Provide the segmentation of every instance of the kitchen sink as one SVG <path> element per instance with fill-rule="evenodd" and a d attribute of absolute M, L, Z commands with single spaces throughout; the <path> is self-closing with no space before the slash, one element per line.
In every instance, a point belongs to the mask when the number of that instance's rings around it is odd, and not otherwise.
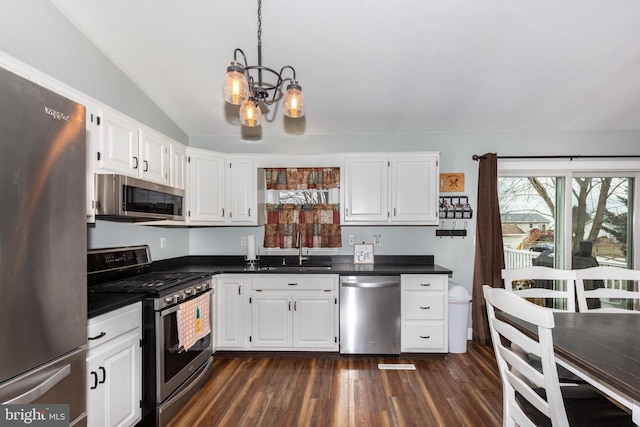
<path fill-rule="evenodd" d="M 277 266 L 266 266 L 261 268 L 261 270 L 266 271 L 271 271 L 294 272 L 301 272 L 324 271 L 329 271 L 332 267 L 329 265 L 307 265 L 309 266 L 301 265 L 303 266 L 295 265 L 279 265 Z"/>

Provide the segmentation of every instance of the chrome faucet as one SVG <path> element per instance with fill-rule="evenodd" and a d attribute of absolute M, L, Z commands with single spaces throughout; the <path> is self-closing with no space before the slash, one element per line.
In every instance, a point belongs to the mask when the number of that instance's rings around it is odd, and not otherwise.
<path fill-rule="evenodd" d="M 301 231 L 298 231 L 297 236 L 297 245 L 299 249 L 299 256 L 298 254 L 299 261 L 299 265 L 301 266 L 303 261 L 309 260 L 310 258 L 307 250 L 307 256 L 303 256 L 302 251 L 302 235 Z"/>

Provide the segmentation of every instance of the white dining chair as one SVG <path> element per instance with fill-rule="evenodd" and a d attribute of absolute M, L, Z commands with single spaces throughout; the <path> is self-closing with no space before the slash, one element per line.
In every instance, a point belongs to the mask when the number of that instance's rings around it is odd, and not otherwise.
<path fill-rule="evenodd" d="M 578 302 L 578 307 L 580 312 L 607 312 L 630 313 L 640 313 L 636 308 L 640 300 L 640 292 L 637 290 L 639 285 L 634 282 L 640 282 L 640 270 L 634 270 L 617 267 L 607 266 L 599 266 L 583 269 L 575 270 L 576 274 L 576 290 Z M 604 287 L 593 289 L 587 289 L 584 283 L 592 280 L 604 282 Z M 618 305 L 623 304 L 627 307 L 602 307 L 602 302 L 609 303 L 615 302 Z M 599 300 L 601 307 L 590 307 L 589 300 Z M 603 301 L 603 299 L 609 299 L 609 301 Z"/>
<path fill-rule="evenodd" d="M 531 266 L 513 269 L 502 269 L 502 275 L 505 289 L 514 293 L 521 297 L 544 306 L 550 304 L 552 309 L 572 312 L 576 312 L 575 295 L 575 280 L 576 276 L 574 271 L 541 266 Z M 537 286 L 543 281 L 547 283 L 548 287 L 541 287 Z"/>
<path fill-rule="evenodd" d="M 550 309 L 537 305 L 501 288 L 494 288 L 484 285 L 483 292 L 486 302 L 488 320 L 495 354 L 501 378 L 503 391 L 503 426 L 512 427 L 516 425 L 526 427 L 549 425 L 553 427 L 580 426 L 632 426 L 631 416 L 587 385 L 560 388 L 553 345 L 554 312 Z M 538 356 L 542 363 L 542 371 L 535 370 L 523 357 L 521 353 L 512 351 L 512 343 Z M 519 319 L 534 326 L 537 332 L 537 340 L 527 335 L 511 323 Z"/>

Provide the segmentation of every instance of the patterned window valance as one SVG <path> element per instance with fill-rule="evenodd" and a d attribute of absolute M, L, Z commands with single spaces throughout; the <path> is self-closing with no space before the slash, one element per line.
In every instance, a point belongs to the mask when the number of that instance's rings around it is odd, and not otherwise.
<path fill-rule="evenodd" d="M 339 188 L 340 184 L 340 168 L 270 168 L 266 170 L 266 183 L 267 189 L 288 190 L 323 189 L 330 189 Z"/>
<path fill-rule="evenodd" d="M 302 246 L 308 248 L 341 248 L 340 209 L 339 203 L 292 204 L 288 203 L 266 203 L 265 208 L 266 219 L 264 248 L 295 248 L 297 244 L 297 235 L 300 231 L 302 235 Z M 297 191 L 339 189 L 340 179 L 340 168 L 274 168 L 266 170 L 266 178 L 267 190 L 299 190 Z"/>

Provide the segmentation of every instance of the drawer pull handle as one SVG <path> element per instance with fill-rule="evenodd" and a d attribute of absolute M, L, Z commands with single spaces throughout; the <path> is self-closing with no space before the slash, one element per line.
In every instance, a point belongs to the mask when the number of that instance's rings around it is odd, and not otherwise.
<path fill-rule="evenodd" d="M 288 283 L 288 286 L 296 286 L 299 284 L 297 283 Z"/>
<path fill-rule="evenodd" d="M 421 283 L 420 286 L 427 287 L 431 286 L 431 284 L 429 283 Z"/>
<path fill-rule="evenodd" d="M 421 334 L 420 338 L 426 339 L 430 339 L 430 336 L 422 336 Z"/>
<path fill-rule="evenodd" d="M 93 337 L 88 337 L 88 340 L 94 340 L 102 338 L 106 335 L 106 332 L 102 332 L 98 335 Z"/>
<path fill-rule="evenodd" d="M 425 306 L 421 306 L 420 308 L 426 310 L 430 309 L 432 307 L 428 306 L 424 307 Z"/>

